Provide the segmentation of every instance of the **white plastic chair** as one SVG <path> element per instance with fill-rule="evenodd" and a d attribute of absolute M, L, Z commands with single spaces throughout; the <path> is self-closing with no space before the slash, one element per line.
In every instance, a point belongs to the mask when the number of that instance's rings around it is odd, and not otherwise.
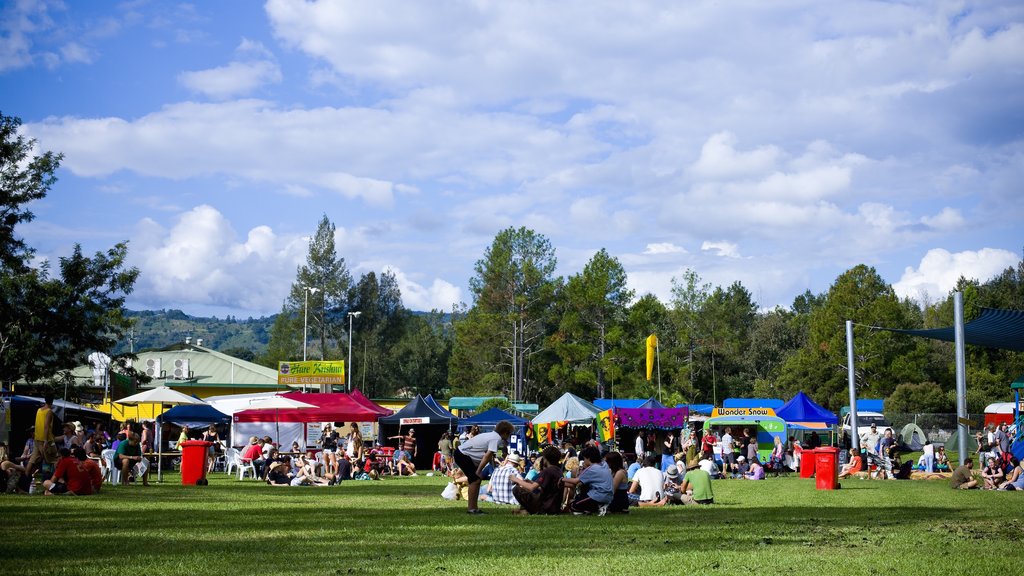
<path fill-rule="evenodd" d="M 227 474 L 231 474 L 230 470 L 234 467 L 239 467 L 239 480 L 245 479 L 247 470 L 254 479 L 256 479 L 256 466 L 253 461 L 243 458 L 241 453 L 236 449 L 232 448 L 228 448 L 224 455 L 227 470 Z"/>
<path fill-rule="evenodd" d="M 116 451 L 112 449 L 106 449 L 101 452 L 101 458 L 106 469 L 106 475 L 105 479 L 112 484 L 118 484 L 120 471 L 116 466 L 114 462 Z"/>

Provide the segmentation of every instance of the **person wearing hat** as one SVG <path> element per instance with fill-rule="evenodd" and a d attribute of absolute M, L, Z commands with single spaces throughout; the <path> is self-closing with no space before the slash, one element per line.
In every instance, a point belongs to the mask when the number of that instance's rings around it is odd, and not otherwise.
<path fill-rule="evenodd" d="M 663 500 L 665 504 L 682 504 L 681 478 L 679 472 L 679 466 L 673 465 L 668 467 L 665 473 L 664 488 L 664 496 Z"/>
<path fill-rule="evenodd" d="M 698 463 L 689 463 L 680 487 L 682 504 L 687 505 L 699 504 L 704 505 L 714 503 L 714 497 L 711 479 L 710 475 L 705 471 L 699 467 Z"/>
<path fill-rule="evenodd" d="M 521 478 L 522 457 L 514 452 L 509 455 L 493 473 L 483 496 L 486 500 L 495 504 L 517 505 L 518 503 L 513 494 L 514 483 L 512 478 Z"/>
<path fill-rule="evenodd" d="M 731 476 L 738 479 L 745 477 L 748 471 L 750 466 L 745 457 L 741 455 L 736 458 L 736 466 L 735 473 Z"/>
<path fill-rule="evenodd" d="M 283 461 L 274 461 L 269 466 L 267 474 L 267 483 L 276 486 L 290 486 L 294 475 L 289 472 L 289 465 Z"/>
<path fill-rule="evenodd" d="M 459 446 L 453 455 L 455 463 L 467 477 L 468 483 L 467 514 L 483 514 L 478 505 L 478 501 L 481 483 L 481 473 L 501 446 L 507 445 L 510 437 L 514 431 L 513 425 L 509 422 L 503 420 L 497 424 L 492 432 L 482 433 L 471 438 Z"/>

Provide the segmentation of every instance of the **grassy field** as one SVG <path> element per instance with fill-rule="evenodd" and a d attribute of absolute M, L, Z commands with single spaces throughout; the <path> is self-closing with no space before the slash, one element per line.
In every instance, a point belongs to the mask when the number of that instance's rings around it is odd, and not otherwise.
<path fill-rule="evenodd" d="M 953 491 L 946 482 L 846 480 L 841 491 L 815 491 L 813 481 L 791 477 L 755 482 L 732 480 L 715 482 L 715 506 L 634 510 L 628 515 L 600 517 L 513 517 L 510 508 L 484 504 L 486 516 L 467 516 L 464 502 L 448 502 L 439 497 L 445 481 L 437 476 L 348 483 L 330 488 L 275 488 L 249 480 L 238 482 L 216 473 L 207 487 L 181 487 L 175 475 L 166 475 L 162 485 L 107 488 L 95 498 L 0 496 L 0 574 L 124 574 L 149 576 L 195 574 L 588 574 L 646 575 L 667 574 L 943 574 L 1019 574 L 1024 556 L 1024 494 L 1011 492 Z"/>

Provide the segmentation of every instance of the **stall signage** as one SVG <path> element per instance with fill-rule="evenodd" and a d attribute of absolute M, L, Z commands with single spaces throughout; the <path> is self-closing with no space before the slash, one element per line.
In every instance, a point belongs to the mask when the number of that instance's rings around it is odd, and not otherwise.
<path fill-rule="evenodd" d="M 712 417 L 731 416 L 767 416 L 772 417 L 776 416 L 774 409 L 770 408 L 719 408 L 717 407 L 713 409 Z"/>
<path fill-rule="evenodd" d="M 429 424 L 431 418 L 427 417 L 420 417 L 418 418 L 404 418 L 400 419 L 400 425 Z"/>
<path fill-rule="evenodd" d="M 279 362 L 278 377 L 278 384 L 285 385 L 324 385 L 345 384 L 345 371 L 344 360 L 336 361 L 312 361 L 290 362 Z"/>

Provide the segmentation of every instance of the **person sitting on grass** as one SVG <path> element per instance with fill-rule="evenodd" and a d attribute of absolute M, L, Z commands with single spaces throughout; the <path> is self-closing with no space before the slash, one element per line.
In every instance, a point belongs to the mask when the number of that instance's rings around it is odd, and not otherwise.
<path fill-rule="evenodd" d="M 27 492 L 30 478 L 26 475 L 26 468 L 12 461 L 6 443 L 0 442 L 0 491 L 8 493 L 20 493 Z"/>
<path fill-rule="evenodd" d="M 944 446 L 939 446 L 935 455 L 935 467 L 937 472 L 949 472 L 951 468 Z"/>
<path fill-rule="evenodd" d="M 514 505 L 518 504 L 512 492 L 515 485 L 512 480 L 513 477 L 521 477 L 520 468 L 522 458 L 516 453 L 511 453 L 493 473 L 485 491 L 485 495 L 480 496 L 486 500 L 495 504 Z"/>
<path fill-rule="evenodd" d="M 267 474 L 267 483 L 276 486 L 289 486 L 294 476 L 290 471 L 288 463 L 280 461 L 275 461 L 270 464 Z"/>
<path fill-rule="evenodd" d="M 403 451 L 400 458 L 397 463 L 397 472 L 399 476 L 417 476 L 415 465 L 410 461 L 408 452 Z"/>
<path fill-rule="evenodd" d="M 964 464 L 953 471 L 950 481 L 952 489 L 972 489 L 977 488 L 977 481 L 974 477 L 972 470 L 973 464 L 973 460 L 969 458 L 964 460 Z"/>
<path fill-rule="evenodd" d="M 622 454 L 618 452 L 612 452 L 606 455 L 605 460 L 612 474 L 612 486 L 613 494 L 612 501 L 608 509 L 609 513 L 629 513 L 629 502 L 628 491 L 629 483 L 626 470 L 624 468 L 624 462 Z"/>
<path fill-rule="evenodd" d="M 121 471 L 121 485 L 128 485 L 129 481 L 129 475 L 133 472 L 136 478 L 142 477 L 143 486 L 149 486 L 148 479 L 149 463 L 143 455 L 141 448 L 139 434 L 132 432 L 128 436 L 127 440 L 119 444 L 115 456 L 115 463 Z"/>
<path fill-rule="evenodd" d="M 861 456 L 856 450 L 852 449 L 848 450 L 849 458 L 848 463 L 843 466 L 838 476 L 839 479 L 849 477 L 858 472 L 861 471 L 863 463 Z"/>
<path fill-rule="evenodd" d="M 747 460 L 746 457 L 741 455 L 736 458 L 735 471 L 730 478 L 741 479 L 745 477 L 748 473 L 750 469 L 750 465 Z"/>
<path fill-rule="evenodd" d="M 987 465 L 982 471 L 982 477 L 984 481 L 983 489 L 988 490 L 993 490 L 999 487 L 999 485 L 1005 480 L 1005 473 L 994 457 L 989 457 L 987 460 Z"/>
<path fill-rule="evenodd" d="M 765 480 L 765 468 L 755 459 L 751 461 L 749 471 L 744 476 L 745 479 L 750 480 Z"/>
<path fill-rule="evenodd" d="M 554 446 L 548 446 L 542 452 L 541 457 L 543 468 L 533 481 L 520 478 L 511 478 L 514 485 L 513 494 L 521 508 L 515 513 L 525 515 L 536 515 L 541 514 L 556 515 L 561 512 L 563 472 L 559 463 L 562 456 L 561 450 Z"/>
<path fill-rule="evenodd" d="M 658 466 L 658 458 L 649 454 L 644 460 L 643 467 L 636 474 L 629 489 L 631 502 L 636 502 L 640 507 L 651 506 L 662 506 L 666 503 L 663 498 L 664 494 L 664 476 Z"/>
<path fill-rule="evenodd" d="M 46 495 L 58 495 L 62 494 L 79 495 L 92 495 L 98 488 L 102 481 L 102 477 L 98 467 L 95 463 L 89 461 L 83 449 L 79 445 L 71 449 L 60 448 L 60 459 L 52 477 L 43 483 Z M 89 462 L 90 466 L 85 463 Z"/>
<path fill-rule="evenodd" d="M 1020 461 L 1012 457 L 1011 462 L 1013 466 L 1009 474 L 1006 475 L 1006 480 L 999 486 L 999 490 L 1014 490 L 1019 491 L 1024 490 L 1024 468 L 1022 468 Z"/>
<path fill-rule="evenodd" d="M 581 470 L 577 478 L 568 478 L 563 480 L 563 486 L 576 489 L 576 495 L 568 507 L 575 514 L 592 514 L 596 513 L 601 516 L 605 515 L 613 498 L 613 489 L 612 474 L 608 466 L 604 463 L 599 449 L 594 446 L 589 445 L 580 450 L 579 457 L 582 461 Z"/>
<path fill-rule="evenodd" d="M 714 503 L 714 495 L 710 475 L 696 464 L 692 463 L 688 465 L 687 470 L 680 487 L 682 494 L 682 503 L 685 505 L 691 505 L 695 504 L 706 505 Z"/>

